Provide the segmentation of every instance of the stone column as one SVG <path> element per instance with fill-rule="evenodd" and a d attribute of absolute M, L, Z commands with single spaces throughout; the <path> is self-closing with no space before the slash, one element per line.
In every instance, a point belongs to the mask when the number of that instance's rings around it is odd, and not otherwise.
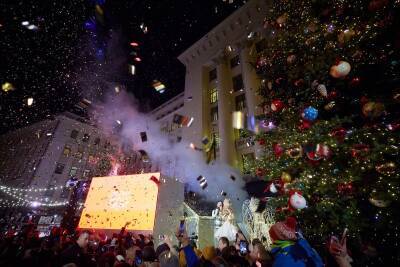
<path fill-rule="evenodd" d="M 217 59 L 217 68 L 218 94 L 218 123 L 220 143 L 219 147 L 220 157 L 221 162 L 225 163 L 231 166 L 237 167 L 237 158 L 235 144 L 234 130 L 232 124 L 232 113 L 234 104 L 233 102 L 233 98 L 230 92 L 233 88 L 233 84 L 230 69 L 225 56 L 222 56 Z"/>
<path fill-rule="evenodd" d="M 261 108 L 257 106 L 261 101 L 258 92 L 260 85 L 260 80 L 254 68 L 250 63 L 255 61 L 255 55 L 251 55 L 250 43 L 245 42 L 240 44 L 239 43 L 240 55 L 240 61 L 242 72 L 243 81 L 245 89 L 245 93 L 247 109 L 247 118 L 248 124 L 247 126 L 249 130 L 254 131 L 255 129 L 255 116 L 260 114 Z M 255 156 L 258 158 L 260 155 L 260 150 L 258 144 L 255 144 Z"/>

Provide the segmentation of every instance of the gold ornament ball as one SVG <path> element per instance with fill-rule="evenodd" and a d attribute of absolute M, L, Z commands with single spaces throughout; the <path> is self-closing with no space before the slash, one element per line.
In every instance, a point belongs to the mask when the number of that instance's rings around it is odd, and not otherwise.
<path fill-rule="evenodd" d="M 285 183 L 290 183 L 292 179 L 292 178 L 290 174 L 286 172 L 282 172 L 281 176 L 281 180 Z"/>

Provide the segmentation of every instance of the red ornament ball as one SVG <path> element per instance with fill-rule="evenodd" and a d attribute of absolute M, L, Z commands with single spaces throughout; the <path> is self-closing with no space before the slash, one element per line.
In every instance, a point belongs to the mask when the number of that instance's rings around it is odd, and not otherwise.
<path fill-rule="evenodd" d="M 272 111 L 277 112 L 281 111 L 284 107 L 284 105 L 283 101 L 279 100 L 280 99 L 276 99 L 272 101 L 271 106 Z"/>

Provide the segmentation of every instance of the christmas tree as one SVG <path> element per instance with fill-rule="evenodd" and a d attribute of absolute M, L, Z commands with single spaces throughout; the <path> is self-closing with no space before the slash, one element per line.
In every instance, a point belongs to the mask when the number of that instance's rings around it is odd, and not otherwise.
<path fill-rule="evenodd" d="M 364 1 L 358 0 L 307 0 L 301 1 L 273 0 L 264 25 L 265 41 L 257 44 L 259 53 L 255 67 L 261 79 L 260 93 L 264 101 L 263 106 L 264 114 L 258 117 L 260 129 L 256 139 L 264 151 L 263 157 L 247 162 L 246 167 L 259 177 L 269 181 L 268 192 L 274 195 L 267 203 L 277 208 L 276 216 L 278 220 L 290 215 L 296 216 L 307 239 L 322 252 L 330 234 L 340 235 L 345 227 L 349 229 L 348 242 L 355 259 L 355 266 L 393 266 L 387 264 L 399 261 L 399 224 L 400 214 L 399 203 L 400 89 L 400 71 L 399 50 L 400 44 L 399 1 L 381 0 Z M 303 197 L 308 204 L 304 208 Z"/>

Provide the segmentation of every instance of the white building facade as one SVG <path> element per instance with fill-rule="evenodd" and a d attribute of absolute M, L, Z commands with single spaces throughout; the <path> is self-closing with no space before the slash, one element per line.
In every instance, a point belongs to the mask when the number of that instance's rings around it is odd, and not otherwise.
<path fill-rule="evenodd" d="M 217 157 L 223 162 L 235 167 L 242 169 L 244 158 L 249 157 L 256 157 L 260 154 L 257 145 L 249 138 L 241 138 L 240 130 L 234 129 L 232 124 L 232 115 L 234 111 L 241 111 L 247 118 L 247 125 L 254 128 L 254 116 L 262 113 L 258 91 L 261 82 L 252 64 L 256 62 L 258 46 L 261 42 L 265 42 L 263 31 L 263 22 L 268 12 L 267 1 L 251 0 L 218 25 L 202 38 L 181 54 L 178 58 L 186 67 L 183 113 L 187 116 L 195 118 L 191 127 L 182 129 L 182 138 L 193 143 L 200 148 L 202 137 L 215 137 L 218 144 Z"/>

